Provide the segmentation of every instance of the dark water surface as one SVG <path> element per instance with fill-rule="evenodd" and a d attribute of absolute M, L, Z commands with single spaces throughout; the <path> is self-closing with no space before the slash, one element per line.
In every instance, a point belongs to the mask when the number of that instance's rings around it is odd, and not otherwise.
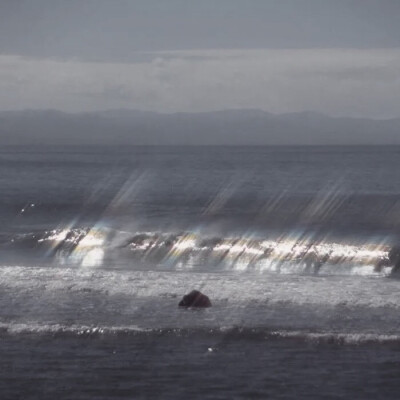
<path fill-rule="evenodd" d="M 398 399 L 398 375 L 400 367 L 398 344 L 377 346 L 376 344 L 356 346 L 345 346 L 334 343 L 315 344 L 301 341 L 265 340 L 259 337 L 243 337 L 236 335 L 213 336 L 181 335 L 171 334 L 139 335 L 127 337 L 87 337 L 78 339 L 73 337 L 14 337 L 0 343 L 2 356 L 0 363 L 3 372 L 0 386 L 3 399 L 51 399 L 58 398 L 81 399 L 160 398 L 208 398 L 212 399 L 287 398 L 337 399 L 342 398 L 379 399 Z"/>
<path fill-rule="evenodd" d="M 239 398 L 324 398 L 397 399 L 400 388 L 400 297 L 393 250 L 400 243 L 400 147 L 216 147 L 40 148 L 9 147 L 0 152 L 0 399 Z M 195 288 L 209 295 L 213 306 L 205 310 L 183 310 L 176 307 L 181 297 Z"/>

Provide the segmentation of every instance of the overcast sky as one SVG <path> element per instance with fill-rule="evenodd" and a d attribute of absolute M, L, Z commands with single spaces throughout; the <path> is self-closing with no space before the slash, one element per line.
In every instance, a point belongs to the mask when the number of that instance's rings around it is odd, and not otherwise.
<path fill-rule="evenodd" d="M 0 0 L 0 109 L 53 108 L 72 112 L 116 108 L 131 108 L 164 112 L 187 111 L 191 112 L 233 108 L 257 108 L 277 113 L 311 110 L 328 114 L 380 118 L 400 117 L 400 0 L 394 0 L 177 0 Z"/>

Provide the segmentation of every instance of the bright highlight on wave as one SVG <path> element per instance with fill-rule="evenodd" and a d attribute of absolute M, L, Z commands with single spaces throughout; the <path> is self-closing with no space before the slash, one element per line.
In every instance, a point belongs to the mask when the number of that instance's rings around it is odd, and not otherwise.
<path fill-rule="evenodd" d="M 233 237 L 214 237 L 195 232 L 168 233 L 164 232 L 143 232 L 132 234 L 113 231 L 98 227 L 53 230 L 31 236 L 36 245 L 45 246 L 47 255 L 56 257 L 61 264 L 71 263 L 87 267 L 94 266 L 101 266 L 107 256 L 115 261 L 120 257 L 130 258 L 136 262 L 145 263 L 161 268 L 165 267 L 196 268 L 260 271 L 287 273 L 306 273 L 311 274 L 330 273 L 341 268 L 360 268 L 373 274 L 388 275 L 396 266 L 398 257 L 393 255 L 394 249 L 384 243 L 373 243 L 355 244 L 347 242 L 341 243 L 304 235 L 299 237 L 293 234 L 276 238 L 264 238 L 253 235 Z"/>
<path fill-rule="evenodd" d="M 102 263 L 104 255 L 103 245 L 105 244 L 106 237 L 104 232 L 96 228 L 90 229 L 71 229 L 55 230 L 48 232 L 46 232 L 44 237 L 38 239 L 38 243 L 50 243 L 48 254 L 54 253 L 59 260 L 65 262 L 72 261 L 75 263 L 81 264 L 81 266 L 98 266 Z"/>
<path fill-rule="evenodd" d="M 388 266 L 390 262 L 389 257 L 390 247 L 385 244 L 368 244 L 358 245 L 325 241 L 318 242 L 310 239 L 295 240 L 291 238 L 282 238 L 271 240 L 249 237 L 226 238 L 222 237 L 205 237 L 199 234 L 189 233 L 171 234 L 153 233 L 149 232 L 135 235 L 122 247 L 128 248 L 136 257 L 150 260 L 156 258 L 160 261 L 184 261 L 188 264 L 210 264 L 230 266 L 236 269 L 244 269 L 257 267 L 265 267 L 265 262 L 274 264 L 274 270 L 278 272 L 283 264 L 300 265 L 304 267 L 305 272 L 318 273 L 322 266 L 347 265 L 354 266 L 372 266 L 373 271 L 377 265 L 376 272 L 380 272 L 378 266 Z"/>

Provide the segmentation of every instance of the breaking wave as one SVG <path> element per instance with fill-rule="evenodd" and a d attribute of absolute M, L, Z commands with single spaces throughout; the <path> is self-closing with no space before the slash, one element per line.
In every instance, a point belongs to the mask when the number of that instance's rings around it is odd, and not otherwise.
<path fill-rule="evenodd" d="M 276 340 L 286 340 L 306 342 L 317 344 L 354 345 L 360 345 L 373 343 L 378 344 L 400 344 L 400 335 L 396 334 L 363 333 L 353 332 L 322 332 L 279 330 L 270 329 L 266 327 L 239 327 L 241 326 L 210 328 L 203 327 L 189 328 L 141 328 L 135 325 L 121 326 L 96 326 L 52 324 L 0 323 L 0 335 L 49 335 L 59 337 L 91 337 L 93 338 L 107 336 L 127 337 L 138 336 L 152 336 L 157 337 L 164 336 L 187 337 L 211 336 L 216 338 L 220 337 L 222 341 L 243 339 L 250 340 L 263 340 L 267 341 Z M 218 346 L 215 348 L 210 350 L 218 350 Z"/>
<path fill-rule="evenodd" d="M 35 252 L 48 260 L 55 260 L 61 264 L 92 266 L 133 263 L 138 268 L 153 268 L 200 269 L 254 271 L 284 273 L 328 274 L 380 275 L 387 276 L 391 273 L 396 261 L 393 255 L 397 251 L 397 247 L 391 245 L 384 240 L 377 242 L 343 241 L 330 239 L 325 236 L 298 232 L 278 236 L 254 234 L 244 235 L 213 235 L 196 232 L 124 232 L 103 228 L 73 228 L 42 231 L 14 235 L 4 234 L 0 236 L 0 245 L 3 250 L 18 253 L 24 252 L 30 255 Z"/>

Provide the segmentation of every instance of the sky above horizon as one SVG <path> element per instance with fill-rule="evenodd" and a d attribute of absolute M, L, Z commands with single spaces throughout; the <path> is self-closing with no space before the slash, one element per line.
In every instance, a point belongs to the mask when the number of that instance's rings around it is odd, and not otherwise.
<path fill-rule="evenodd" d="M 185 111 L 194 112 L 236 108 L 255 108 L 277 113 L 296 112 L 310 110 L 336 116 L 384 118 L 399 117 L 400 83 L 400 0 L 226 0 L 197 2 L 180 0 L 68 0 L 0 0 L 0 110 L 53 108 L 73 112 L 120 108 L 127 108 L 165 112 Z"/>

